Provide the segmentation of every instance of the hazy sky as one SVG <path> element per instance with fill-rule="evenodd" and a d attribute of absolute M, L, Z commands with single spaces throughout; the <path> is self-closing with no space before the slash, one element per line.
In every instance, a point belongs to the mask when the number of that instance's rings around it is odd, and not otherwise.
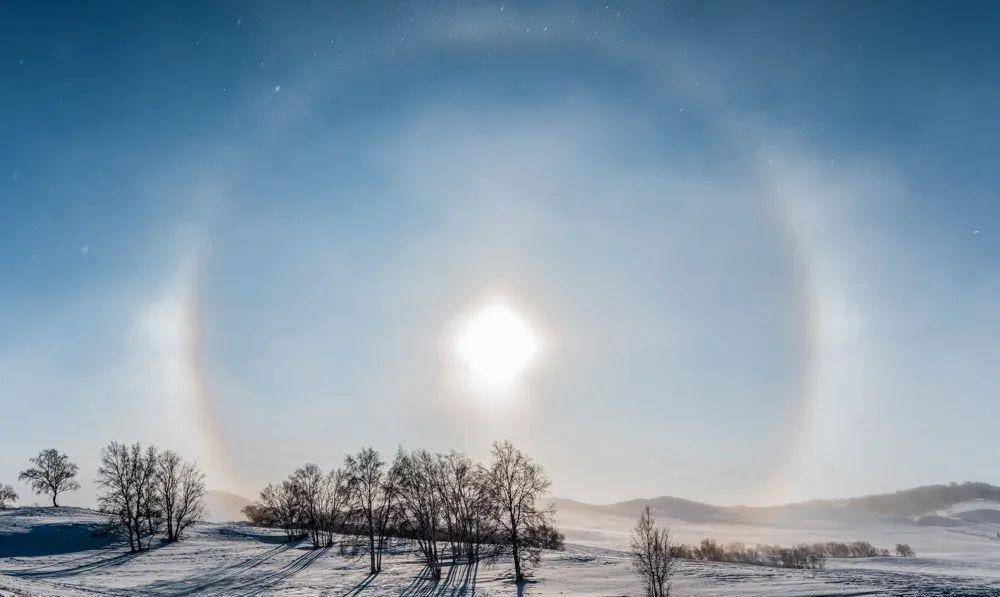
<path fill-rule="evenodd" d="M 484 458 L 491 440 L 508 437 L 548 467 L 556 495 L 598 502 L 666 494 L 724 504 L 763 503 L 891 490 L 923 483 L 974 480 L 1000 482 L 996 444 L 1000 415 L 1000 10 L 988 3 L 844 2 L 635 3 L 631 2 L 347 3 L 107 3 L 104 7 L 37 2 L 3 3 L 0 12 L 0 482 L 13 482 L 29 456 L 54 445 L 78 460 L 85 489 L 66 501 L 91 504 L 97 451 L 110 440 L 154 443 L 200 461 L 212 486 L 250 495 L 308 460 L 329 467 L 363 444 L 456 449 Z M 488 401 L 456 382 L 451 336 L 457 318 L 489 299 L 503 301 L 524 315 L 543 340 L 544 352 L 512 398 Z"/>

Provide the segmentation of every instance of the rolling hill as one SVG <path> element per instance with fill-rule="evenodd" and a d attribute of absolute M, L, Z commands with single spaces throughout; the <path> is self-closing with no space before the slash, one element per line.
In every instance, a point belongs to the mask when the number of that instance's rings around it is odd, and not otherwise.
<path fill-rule="evenodd" d="M 557 498 L 550 500 L 557 507 L 556 522 L 570 541 L 620 548 L 627 544 L 630 530 L 642 509 L 649 506 L 660 523 L 667 525 L 678 542 L 697 543 L 701 538 L 711 537 L 726 541 L 753 543 L 792 544 L 802 542 L 866 540 L 887 545 L 906 541 L 911 533 L 922 549 L 938 549 L 956 539 L 974 537 L 993 542 L 1000 539 L 1000 489 L 988 483 L 968 483 L 924 486 L 890 493 L 843 499 L 820 500 L 763 507 L 719 506 L 668 496 L 631 500 L 601 505 Z M 919 529 L 935 529 L 931 532 L 923 532 Z"/>
<path fill-rule="evenodd" d="M 230 492 L 212 489 L 208 491 L 205 499 L 206 511 L 206 515 L 205 519 L 210 522 L 221 522 L 240 521 L 244 518 L 241 512 L 242 508 L 247 505 L 252 503 L 252 500 Z"/>

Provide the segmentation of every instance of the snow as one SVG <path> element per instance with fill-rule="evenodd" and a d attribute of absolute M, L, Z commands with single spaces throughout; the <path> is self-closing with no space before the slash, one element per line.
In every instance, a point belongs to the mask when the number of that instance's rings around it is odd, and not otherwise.
<path fill-rule="evenodd" d="M 224 596 L 276 595 L 299 596 L 469 596 L 641 595 L 641 589 L 630 572 L 625 552 L 595 544 L 570 543 L 565 551 L 546 553 L 531 582 L 519 590 L 510 580 L 510 562 L 448 569 L 437 585 L 428 580 L 415 554 L 401 541 L 385 559 L 383 574 L 368 576 L 366 555 L 341 555 L 338 549 L 313 550 L 305 543 L 286 543 L 280 533 L 236 524 L 199 523 L 183 541 L 134 555 L 120 542 L 94 534 L 102 527 L 103 517 L 90 510 L 67 508 L 27 508 L 0 513 L 0 597 L 51 597 L 148 595 L 162 597 L 185 595 Z M 827 570 L 808 571 L 701 562 L 679 562 L 674 581 L 674 595 L 815 596 L 823 595 L 1000 596 L 1000 543 L 978 535 L 951 533 L 946 529 L 913 526 L 916 532 L 955 535 L 950 547 L 967 547 L 966 552 L 951 552 L 928 557 L 830 561 Z"/>
<path fill-rule="evenodd" d="M 969 511 L 993 509 L 1000 511 L 1000 502 L 994 500 L 984 499 L 977 499 L 958 503 L 948 508 L 936 511 L 935 514 L 946 517 L 953 517 Z"/>
<path fill-rule="evenodd" d="M 913 519 L 898 517 L 860 517 L 854 514 L 846 514 L 839 518 L 831 518 L 828 511 L 811 518 L 809 512 L 794 515 L 786 513 L 769 519 L 761 518 L 755 523 L 743 523 L 726 520 L 713 520 L 711 515 L 693 509 L 679 510 L 687 519 L 673 518 L 655 511 L 657 521 L 668 526 L 675 542 L 696 545 L 702 538 L 712 538 L 725 543 L 793 545 L 799 543 L 866 540 L 877 546 L 891 549 L 898 543 L 906 543 L 915 549 L 918 555 L 930 557 L 963 558 L 978 556 L 1000 558 L 1000 522 L 991 522 L 992 517 L 983 514 L 993 512 L 1000 515 L 1000 503 L 983 500 L 970 500 L 931 514 L 952 524 L 920 525 Z M 627 548 L 630 530 L 636 519 L 628 508 L 610 509 L 562 500 L 558 504 L 556 522 L 569 541 L 622 550 Z M 977 514 L 974 520 L 962 520 L 971 513 Z"/>

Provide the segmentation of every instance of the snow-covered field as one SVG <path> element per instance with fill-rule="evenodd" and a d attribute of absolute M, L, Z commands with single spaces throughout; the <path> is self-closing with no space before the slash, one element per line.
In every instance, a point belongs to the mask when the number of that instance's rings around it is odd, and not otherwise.
<path fill-rule="evenodd" d="M 907 519 L 880 518 L 864 519 L 850 516 L 841 518 L 804 518 L 756 524 L 682 520 L 670 517 L 668 513 L 657 513 L 658 522 L 667 525 L 675 542 L 697 545 L 701 539 L 710 538 L 726 543 L 786 545 L 832 541 L 849 542 L 859 540 L 868 541 L 880 547 L 892 548 L 896 543 L 906 543 L 913 547 L 920 556 L 951 559 L 1000 559 L 1000 524 L 989 519 L 1000 516 L 1000 504 L 976 500 L 957 504 L 945 510 L 935 511 L 933 515 L 947 518 L 953 523 L 946 526 L 922 525 Z M 565 533 L 568 541 L 619 550 L 628 548 L 630 530 L 635 521 L 635 517 L 561 504 L 556 516 L 557 527 Z M 977 519 L 970 522 L 961 521 L 971 513 L 979 513 Z"/>
<path fill-rule="evenodd" d="M 144 595 L 165 597 L 185 595 L 244 596 L 257 595 L 360 596 L 417 595 L 536 596 L 559 595 L 599 596 L 642 595 L 621 551 L 596 545 L 570 544 L 565 551 L 546 553 L 533 582 L 520 589 L 511 583 L 509 564 L 448 570 L 444 579 L 436 584 L 427 579 L 415 555 L 400 543 L 386 560 L 383 574 L 368 577 L 366 558 L 340 555 L 337 549 L 311 550 L 304 544 L 286 544 L 278 533 L 232 524 L 201 524 L 184 541 L 132 556 L 122 544 L 92 535 L 103 520 L 93 511 L 65 508 L 59 510 L 28 508 L 0 513 L 0 596 L 20 596 Z M 815 596 L 828 595 L 971 596 L 1000 596 L 1000 543 L 988 537 L 924 528 L 932 542 L 939 532 L 955 535 L 954 543 L 944 543 L 945 549 L 966 549 L 910 559 L 884 558 L 856 561 L 831 561 L 825 571 L 806 571 L 699 562 L 680 562 L 674 581 L 675 595 Z"/>

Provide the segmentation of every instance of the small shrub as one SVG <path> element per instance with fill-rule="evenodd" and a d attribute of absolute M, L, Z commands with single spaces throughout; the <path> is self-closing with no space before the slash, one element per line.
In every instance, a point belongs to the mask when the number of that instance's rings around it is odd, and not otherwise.
<path fill-rule="evenodd" d="M 760 545 L 749 547 L 741 543 L 723 544 L 711 539 L 703 539 L 697 547 L 679 544 L 670 546 L 670 556 L 676 558 L 791 568 L 820 569 L 824 567 L 826 558 L 856 558 L 883 557 L 889 555 L 889 550 L 877 548 L 867 541 L 857 541 L 849 543 L 835 542 L 804 544 L 788 547 L 769 545 Z M 901 557 L 913 557 L 913 552 L 908 545 L 901 544 L 896 546 L 896 553 Z"/>

